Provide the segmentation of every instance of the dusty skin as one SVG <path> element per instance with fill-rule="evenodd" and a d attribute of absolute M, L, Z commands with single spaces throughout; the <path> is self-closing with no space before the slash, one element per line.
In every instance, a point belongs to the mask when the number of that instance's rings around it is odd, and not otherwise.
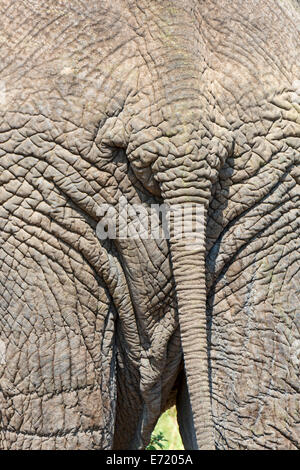
<path fill-rule="evenodd" d="M 0 1 L 0 449 L 144 449 L 161 411 L 177 402 L 180 429 L 185 449 L 300 449 L 299 406 L 300 323 L 299 270 L 300 41 L 300 10 L 298 1 L 262 0 L 44 0 Z M 120 238 L 100 240 L 96 232 L 102 203 L 116 208 L 121 197 L 148 210 L 152 204 L 201 206 L 203 235 L 200 244 L 193 246 L 193 232 L 177 238 L 178 217 L 170 217 L 170 238 Z M 193 221 L 193 210 L 187 216 Z"/>

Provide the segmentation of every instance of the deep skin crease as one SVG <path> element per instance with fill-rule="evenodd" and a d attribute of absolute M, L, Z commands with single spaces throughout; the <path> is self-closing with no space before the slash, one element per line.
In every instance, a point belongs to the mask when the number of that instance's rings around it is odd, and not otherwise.
<path fill-rule="evenodd" d="M 181 435 L 186 449 L 300 449 L 299 408 L 300 319 L 299 314 L 299 234 L 300 77 L 299 30 L 299 2 L 272 0 L 173 0 L 21 1 L 1 0 L 0 11 L 0 338 L 5 347 L 5 361 L 0 363 L 0 449 L 144 449 L 163 409 L 176 402 Z M 170 239 L 133 239 L 99 240 L 95 232 L 103 202 L 117 208 L 121 196 L 149 211 L 152 203 L 191 204 L 203 209 L 204 242 L 195 249 L 185 249 L 192 234 L 181 240 L 175 238 L 176 218 L 171 219 Z"/>

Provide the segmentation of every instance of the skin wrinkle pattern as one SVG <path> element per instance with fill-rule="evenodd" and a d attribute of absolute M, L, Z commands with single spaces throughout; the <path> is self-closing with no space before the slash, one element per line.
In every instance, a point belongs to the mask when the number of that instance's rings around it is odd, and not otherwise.
<path fill-rule="evenodd" d="M 300 449 L 299 372 L 300 357 L 299 262 L 300 50 L 299 41 L 300 9 L 299 0 L 120 0 L 112 1 L 49 0 L 2 0 L 0 4 L 0 449 L 145 449 L 160 414 L 176 402 L 181 435 L 186 449 Z M 147 236 L 137 229 L 135 217 L 139 212 L 145 225 L 150 217 L 162 231 L 159 236 Z M 188 223 L 181 233 L 182 209 Z M 129 205 L 129 220 L 123 210 Z M 108 226 L 115 228 L 104 237 Z"/>

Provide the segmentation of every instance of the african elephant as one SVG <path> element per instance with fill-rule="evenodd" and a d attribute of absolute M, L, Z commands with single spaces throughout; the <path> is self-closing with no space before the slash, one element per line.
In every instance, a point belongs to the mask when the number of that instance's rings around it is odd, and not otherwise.
<path fill-rule="evenodd" d="M 1 193 L 0 304 L 0 448 L 5 449 L 143 449 L 162 411 L 176 400 L 181 434 L 186 449 L 294 449 L 300 447 L 299 408 L 300 315 L 299 310 L 299 199 L 300 101 L 299 10 L 296 3 L 277 0 L 45 0 L 1 1 L 0 144 Z M 170 209 L 169 238 L 121 237 L 102 239 L 96 235 L 103 203 L 117 209 L 121 196 L 149 211 L 152 204 L 166 204 Z M 174 207 L 185 207 L 194 225 L 198 208 L 203 235 L 193 230 L 176 237 L 177 213 Z"/>

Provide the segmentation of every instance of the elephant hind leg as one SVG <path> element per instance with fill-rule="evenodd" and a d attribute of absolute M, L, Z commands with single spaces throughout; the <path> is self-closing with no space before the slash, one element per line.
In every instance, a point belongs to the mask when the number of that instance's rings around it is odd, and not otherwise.
<path fill-rule="evenodd" d="M 24 236 L 25 230 L 19 229 L 14 240 L 11 236 L 0 248 L 0 343 L 2 352 L 0 364 L 0 449 L 58 450 L 63 449 L 102 449 L 111 447 L 113 428 L 114 372 L 112 368 L 114 351 L 113 323 L 115 314 L 114 309 L 105 289 L 95 277 L 91 267 L 78 252 L 41 230 L 26 243 L 21 243 L 17 237 Z M 54 252 L 55 242 L 59 250 Z M 19 248 L 14 249 L 13 244 Z"/>

